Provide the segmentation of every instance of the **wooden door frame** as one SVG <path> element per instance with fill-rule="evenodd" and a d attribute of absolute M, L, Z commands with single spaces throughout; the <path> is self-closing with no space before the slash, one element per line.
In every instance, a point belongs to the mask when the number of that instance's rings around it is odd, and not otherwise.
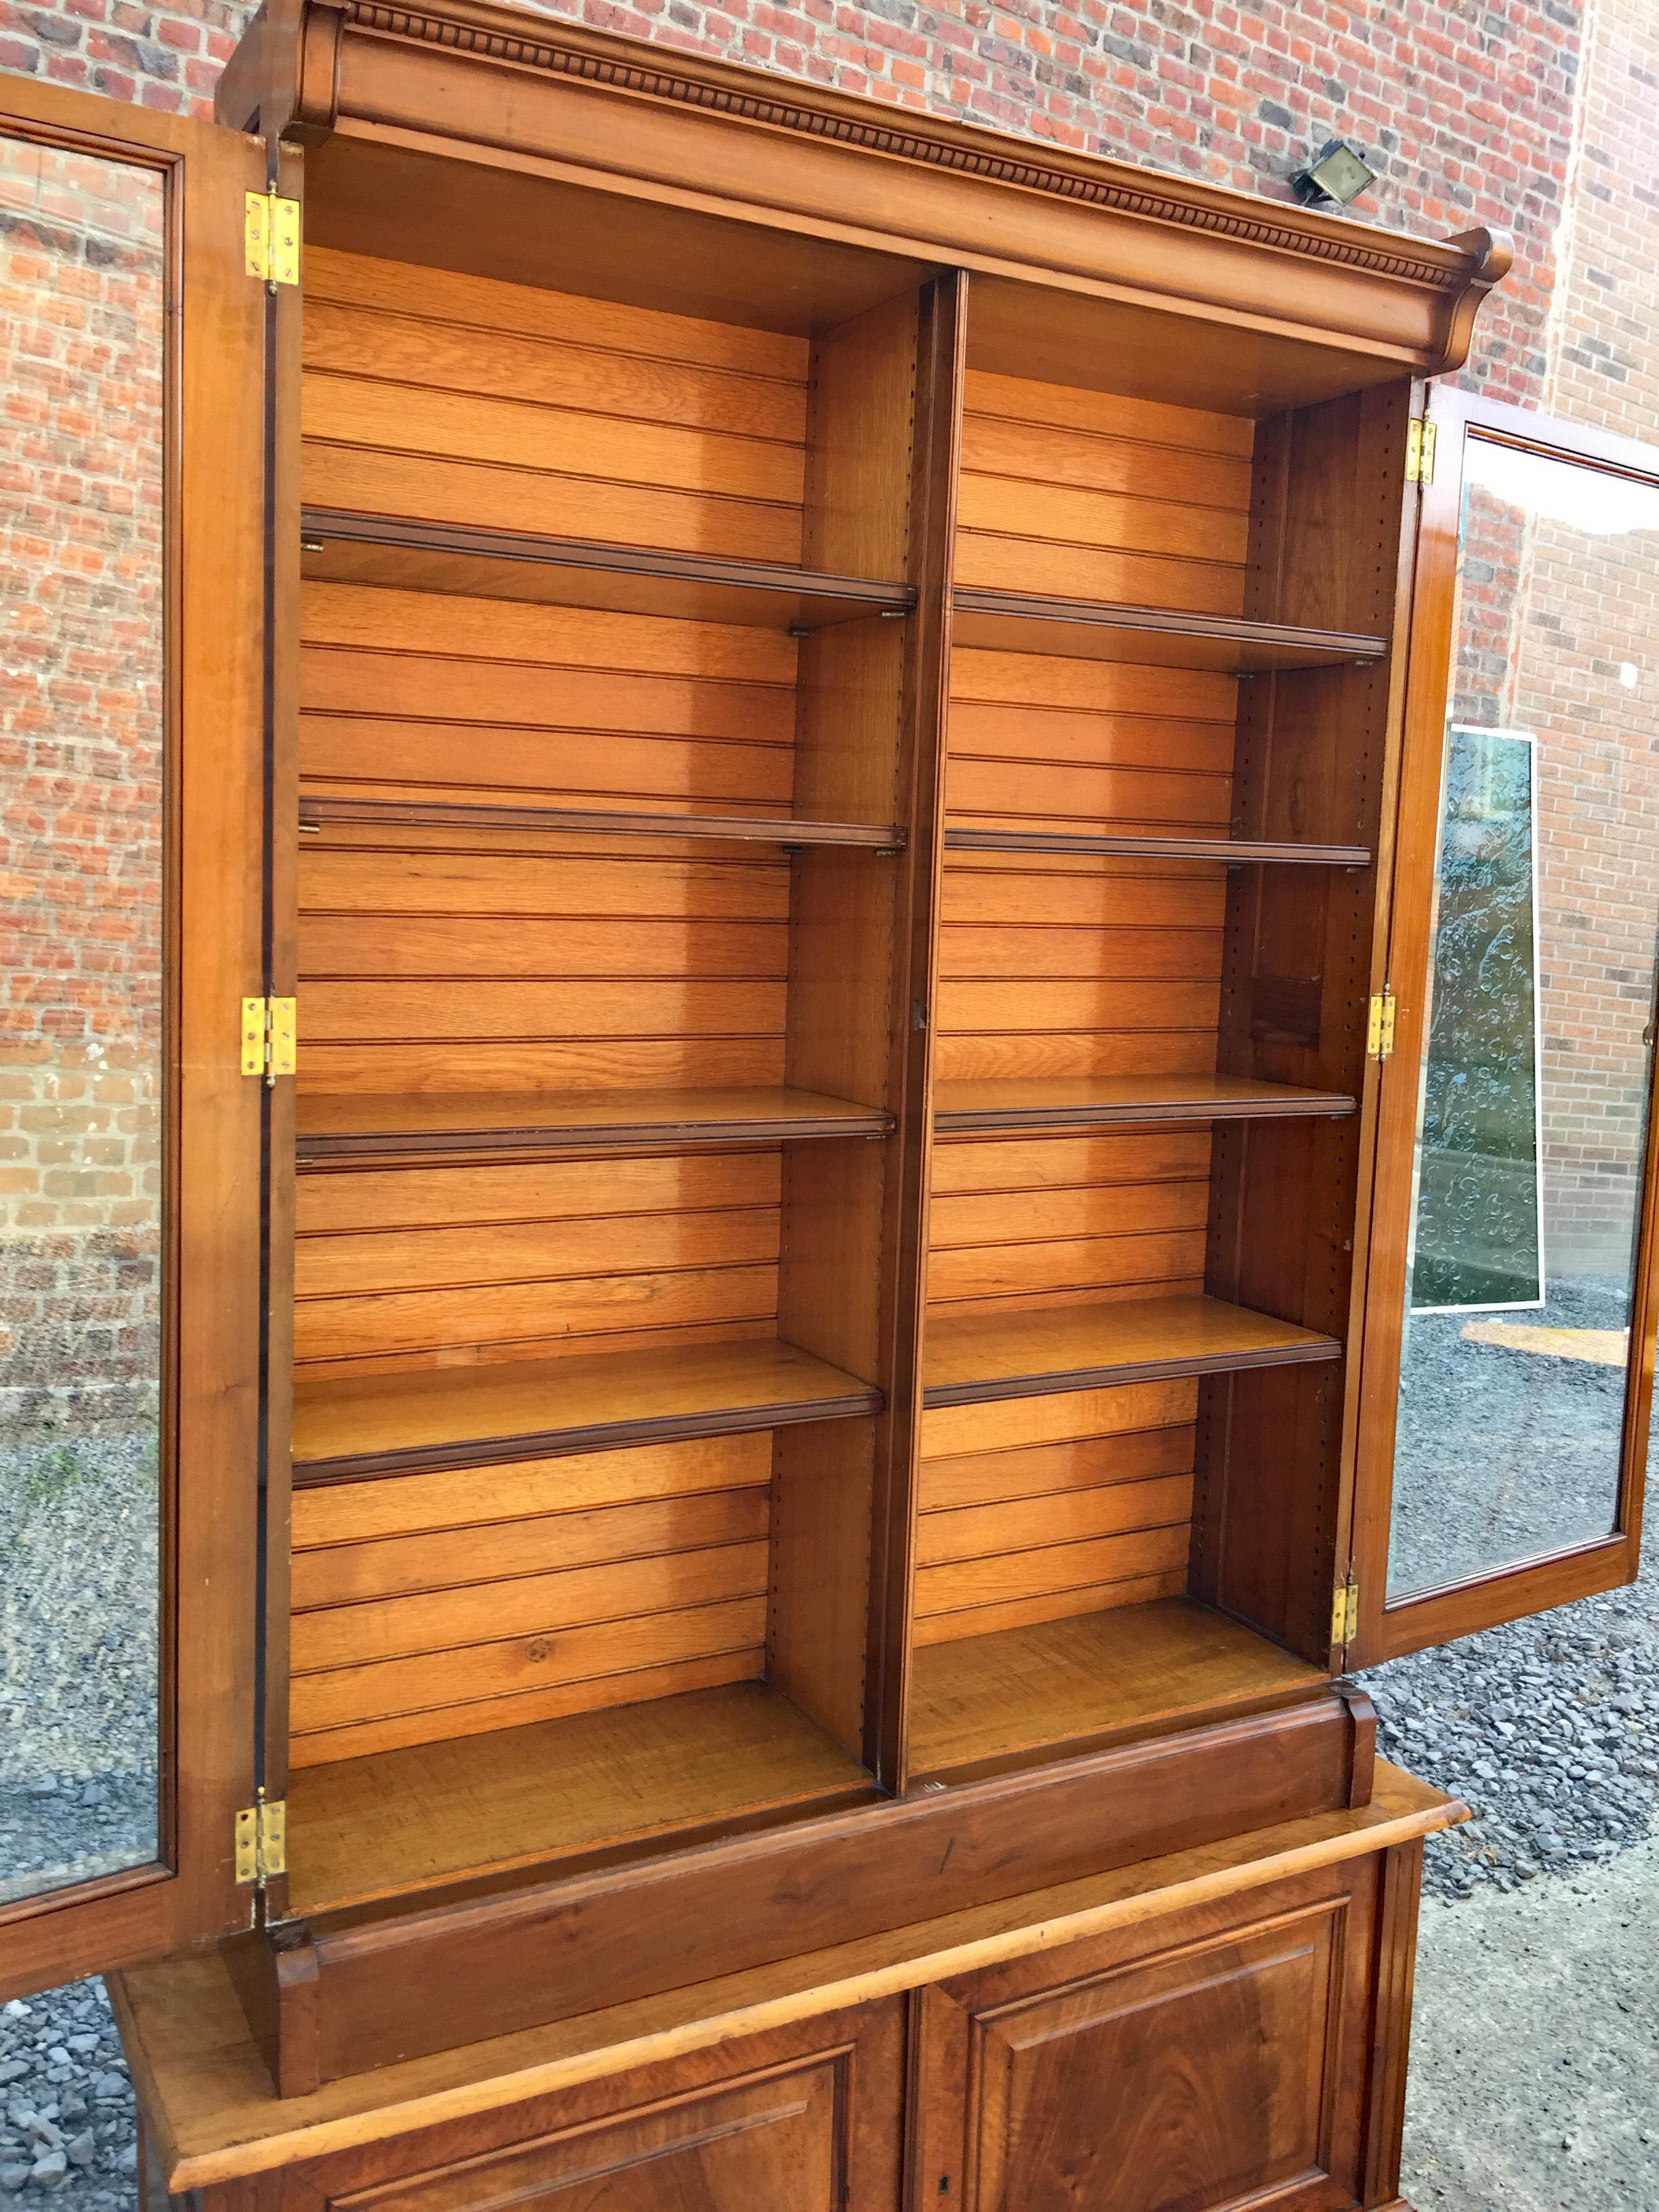
<path fill-rule="evenodd" d="M 1435 387 L 1426 415 L 1437 444 L 1432 480 L 1422 487 L 1397 823 L 1388 979 L 1397 1000 L 1395 1049 L 1382 1068 L 1359 1401 L 1352 1569 L 1359 1584 L 1359 1628 L 1347 1651 L 1350 1665 L 1370 1665 L 1632 1583 L 1638 1570 L 1647 1436 L 1654 1385 L 1656 1322 L 1659 1322 L 1659 1052 L 1652 1058 L 1631 1319 L 1635 1359 L 1629 1371 L 1621 1439 L 1617 1527 L 1610 1535 L 1427 1590 L 1390 1606 L 1386 1598 L 1406 1266 L 1430 943 L 1431 893 L 1437 854 L 1448 682 L 1455 644 L 1455 584 L 1466 436 L 1473 430 L 1519 449 L 1580 461 L 1659 484 L 1659 451 L 1459 389 Z"/>
<path fill-rule="evenodd" d="M 162 1267 L 160 1836 L 155 1862 L 0 1906 L 0 1999 L 157 1954 L 251 1923 L 254 1891 L 234 1881 L 233 1817 L 252 1795 L 255 1660 L 252 1597 L 258 1513 L 258 1207 L 264 1086 L 240 1075 L 240 998 L 261 994 L 264 580 L 259 503 L 264 470 L 265 287 L 245 273 L 245 192 L 264 183 L 261 149 L 221 127 L 27 79 L 0 85 L 0 129 L 7 137 L 158 173 L 167 191 L 164 358 L 164 1156 Z"/>

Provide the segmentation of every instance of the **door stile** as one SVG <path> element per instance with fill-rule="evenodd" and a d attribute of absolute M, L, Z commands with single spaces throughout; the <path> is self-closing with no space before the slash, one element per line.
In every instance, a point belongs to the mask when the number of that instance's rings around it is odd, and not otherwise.
<path fill-rule="evenodd" d="M 251 1791 L 254 1655 L 252 1609 L 258 1417 L 259 1101 L 241 1073 L 241 1005 L 260 974 L 258 729 L 264 632 L 258 517 L 264 450 L 260 290 L 245 272 L 245 194 L 261 182 L 258 151 L 245 138 L 197 120 L 162 116 L 54 86 L 8 80 L 0 98 L 0 127 L 9 137 L 159 174 L 165 190 L 161 376 L 162 872 L 161 1361 L 161 1750 L 157 1861 L 0 1907 L 0 1998 L 118 1966 L 250 1923 L 252 1895 L 234 1881 L 234 1818 Z"/>
<path fill-rule="evenodd" d="M 926 1291 L 934 1012 L 936 995 L 956 515 L 966 357 L 968 275 L 957 270 L 936 276 L 920 295 L 908 578 L 918 595 L 905 637 L 900 789 L 908 834 L 895 915 L 890 1103 L 896 1118 L 882 1226 L 888 1283 L 883 1297 L 884 1374 L 888 1385 L 887 1447 L 878 1468 L 872 1527 L 866 1760 L 882 1785 L 896 1792 L 905 1788 L 916 1487 L 921 1416 L 921 1351 Z"/>
<path fill-rule="evenodd" d="M 1382 1082 L 1389 1061 L 1367 1058 L 1364 1063 L 1358 1134 L 1359 1171 L 1354 1212 L 1354 1249 L 1344 1377 L 1343 1437 L 1337 1516 L 1337 1583 L 1364 1590 L 1367 1579 L 1362 1562 L 1366 1543 L 1364 1462 L 1370 1417 L 1365 1395 L 1368 1299 L 1373 1239 L 1382 1219 L 1377 1200 L 1382 1168 Z M 1390 948 L 1397 899 L 1398 836 L 1413 647 L 1418 615 L 1422 487 L 1407 483 L 1401 465 L 1401 502 L 1392 602 L 1391 649 L 1383 718 L 1384 754 L 1381 775 L 1367 968 L 1371 994 L 1389 989 Z M 1432 388 L 1415 379 L 1409 389 L 1408 421 L 1422 421 Z M 1350 1663 L 1351 1654 L 1340 1641 L 1334 1639 L 1330 1663 L 1338 1669 Z M 1399 467 L 1404 457 L 1391 450 L 1391 464 Z"/>
<path fill-rule="evenodd" d="M 1432 388 L 1425 417 L 1438 446 L 1429 481 L 1422 484 L 1409 641 L 1386 976 L 1395 1002 L 1393 1048 L 1377 1072 L 1377 1140 L 1357 1433 L 1353 1567 L 1359 1586 L 1358 1631 L 1348 1649 L 1349 1664 L 1364 1667 L 1625 1585 L 1637 1574 L 1659 1299 L 1659 1054 L 1651 1061 L 1631 1321 L 1632 1351 L 1622 1418 L 1616 1530 L 1609 1534 L 1422 1592 L 1390 1607 L 1387 1593 L 1418 1112 L 1426 1048 L 1434 884 L 1439 853 L 1448 685 L 1456 647 L 1457 580 L 1466 444 L 1472 426 L 1503 433 L 1500 441 L 1652 479 L 1653 457 L 1645 449 L 1451 387 Z"/>

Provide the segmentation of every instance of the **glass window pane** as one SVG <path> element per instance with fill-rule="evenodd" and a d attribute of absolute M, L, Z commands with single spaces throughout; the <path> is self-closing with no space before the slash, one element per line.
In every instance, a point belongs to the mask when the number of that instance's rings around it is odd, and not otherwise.
<path fill-rule="evenodd" d="M 1458 560 L 1457 653 L 1450 687 L 1400 1401 L 1389 1596 L 1396 1599 L 1610 1534 L 1615 1525 L 1654 1007 L 1659 864 L 1659 491 L 1581 464 L 1469 437 Z"/>
<path fill-rule="evenodd" d="M 0 1903 L 152 1860 L 157 1856 L 162 832 L 163 184 L 153 171 L 0 137 L 0 832 L 5 890 L 0 989 Z"/>

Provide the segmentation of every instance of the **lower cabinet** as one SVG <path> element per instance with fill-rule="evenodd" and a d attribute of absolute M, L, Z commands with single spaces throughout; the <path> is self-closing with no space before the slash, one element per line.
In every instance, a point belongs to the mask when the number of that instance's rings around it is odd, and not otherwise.
<path fill-rule="evenodd" d="M 933 1985 L 918 1993 L 912 2203 L 957 2212 L 1217 2212 L 1248 2203 L 1259 2212 L 1322 2212 L 1396 2201 L 1399 2112 L 1376 2063 L 1393 2045 L 1402 2060 L 1408 1975 L 1378 1941 L 1390 1881 L 1415 1886 L 1416 1872 L 1383 1856 Z"/>
<path fill-rule="evenodd" d="M 1402 2212 L 1398 2173 L 1422 1832 L 1462 1810 L 1409 1784 L 1431 1806 L 1410 1826 L 1376 1808 L 1279 1830 L 1283 1850 L 1251 1862 L 1247 1838 L 1164 1863 L 1141 1891 L 1123 1874 L 1019 1899 L 1025 1917 L 990 1911 L 930 1924 L 917 1951 L 860 1945 L 812 1960 L 817 1972 L 791 1988 L 780 1973 L 683 1992 L 681 2009 L 616 2009 L 592 2043 L 568 2026 L 480 2047 L 472 2074 L 451 2054 L 289 2100 L 276 2098 L 222 1964 L 197 1958 L 118 1978 L 115 1996 L 155 2146 L 146 2212 L 187 2203 L 194 2212 Z"/>

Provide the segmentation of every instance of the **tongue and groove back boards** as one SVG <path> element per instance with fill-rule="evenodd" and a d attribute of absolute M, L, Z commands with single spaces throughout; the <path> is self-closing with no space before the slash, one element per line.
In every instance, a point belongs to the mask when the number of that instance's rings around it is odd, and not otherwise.
<path fill-rule="evenodd" d="M 802 556 L 808 343 L 800 337 L 313 247 L 307 256 L 304 498 L 309 505 L 795 564 Z"/>

